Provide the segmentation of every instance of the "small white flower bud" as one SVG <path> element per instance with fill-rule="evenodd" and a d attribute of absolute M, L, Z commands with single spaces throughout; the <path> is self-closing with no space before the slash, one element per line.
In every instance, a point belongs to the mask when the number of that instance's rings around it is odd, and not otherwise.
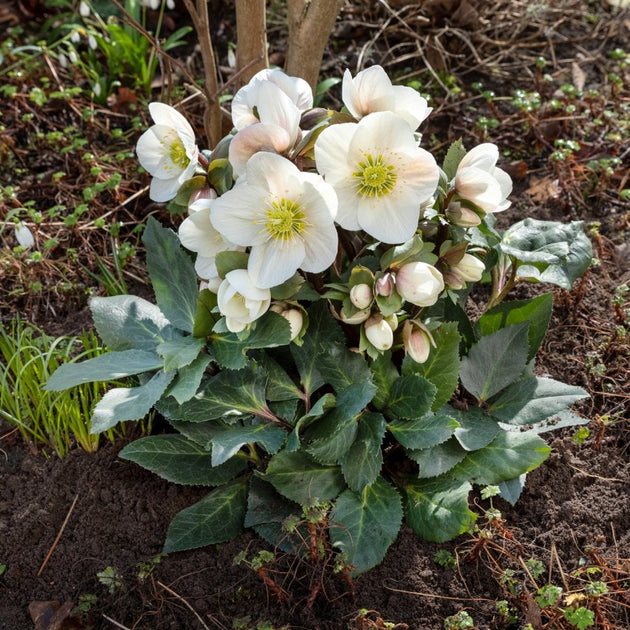
<path fill-rule="evenodd" d="M 404 300 L 418 306 L 425 307 L 435 304 L 440 294 L 444 289 L 444 282 L 442 276 L 438 270 L 433 266 L 423 262 L 415 262 L 403 265 L 396 273 L 396 287 L 399 294 Z"/>
<path fill-rule="evenodd" d="M 451 272 L 455 273 L 465 282 L 476 282 L 480 280 L 486 267 L 483 262 L 474 256 L 469 254 L 465 254 L 460 261 L 454 265 L 451 265 Z"/>
<path fill-rule="evenodd" d="M 365 322 L 365 334 L 369 342 L 376 348 L 381 351 L 388 350 L 393 345 L 393 331 L 391 327 L 382 316 L 377 315 L 370 318 Z"/>
<path fill-rule="evenodd" d="M 451 202 L 445 212 L 446 218 L 454 225 L 465 228 L 478 226 L 481 222 L 481 218 L 472 210 L 461 205 L 461 202 Z"/>
<path fill-rule="evenodd" d="M 369 318 L 370 314 L 370 310 L 369 308 L 358 311 L 351 315 L 348 315 L 343 306 L 339 314 L 339 319 L 344 323 L 352 325 L 361 324 Z"/>
<path fill-rule="evenodd" d="M 392 274 L 388 272 L 379 278 L 378 279 L 375 284 L 376 293 L 381 296 L 386 297 L 390 297 L 393 293 L 395 289 L 395 285 L 394 278 Z"/>
<path fill-rule="evenodd" d="M 350 291 L 350 300 L 355 307 L 362 310 L 368 308 L 372 302 L 373 298 L 372 288 L 368 284 L 362 283 L 352 287 Z"/>

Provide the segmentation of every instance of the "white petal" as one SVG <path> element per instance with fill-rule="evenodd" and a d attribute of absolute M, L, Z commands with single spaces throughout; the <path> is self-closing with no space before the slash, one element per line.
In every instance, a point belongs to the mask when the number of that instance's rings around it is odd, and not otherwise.
<path fill-rule="evenodd" d="M 19 245 L 27 249 L 34 245 L 34 238 L 32 233 L 28 226 L 21 222 L 19 222 L 15 227 L 15 235 Z"/>
<path fill-rule="evenodd" d="M 279 285 L 293 276 L 304 260 L 305 252 L 304 244 L 301 239 L 294 239 L 287 242 L 270 238 L 265 244 L 252 248 L 248 263 L 248 270 L 256 285 L 263 288 L 271 288 Z"/>
<path fill-rule="evenodd" d="M 499 156 L 498 147 L 491 143 L 483 143 L 468 151 L 461 161 L 458 168 L 476 167 L 489 172 L 495 166 Z"/>
<path fill-rule="evenodd" d="M 153 102 L 149 104 L 149 111 L 155 123 L 161 125 L 173 127 L 177 132 L 194 139 L 194 132 L 190 124 L 187 120 L 181 113 L 171 106 L 158 102 Z"/>
<path fill-rule="evenodd" d="M 207 257 L 200 254 L 196 256 L 195 265 L 195 270 L 198 276 L 206 280 L 210 285 L 218 276 L 218 272 L 217 270 L 214 256 Z"/>
<path fill-rule="evenodd" d="M 246 178 L 248 184 L 273 195 L 279 197 L 284 197 L 291 196 L 290 179 L 300 176 L 300 172 L 294 164 L 285 158 L 273 153 L 261 152 L 251 157 L 247 165 Z M 301 193 L 301 184 L 296 192 Z"/>
<path fill-rule="evenodd" d="M 376 112 L 364 117 L 356 127 L 356 131 L 351 141 L 349 149 L 350 154 L 359 154 L 364 155 L 369 152 L 373 155 L 390 150 L 394 152 L 414 152 L 418 147 L 413 132 L 406 121 L 392 112 Z"/>
<path fill-rule="evenodd" d="M 427 102 L 417 91 L 410 87 L 406 86 L 393 86 L 393 103 L 387 108 L 406 120 L 413 130 L 417 129 L 421 122 L 426 119 L 432 109 L 427 106 Z"/>
<path fill-rule="evenodd" d="M 342 123 L 329 126 L 321 132 L 315 143 L 314 152 L 318 172 L 322 174 L 329 183 L 346 180 L 352 173 L 352 168 L 348 161 L 348 153 L 350 144 L 357 127 L 356 123 Z"/>
<path fill-rule="evenodd" d="M 494 168 L 491 173 L 492 175 L 497 181 L 501 189 L 502 194 L 505 199 L 511 194 L 513 186 L 511 176 L 500 168 Z"/>
<path fill-rule="evenodd" d="M 394 244 L 400 244 L 412 238 L 417 228 L 420 211 L 419 204 L 415 202 L 413 198 L 403 200 L 399 196 L 385 195 L 381 197 L 367 198 L 359 200 L 358 213 L 358 221 L 362 229 L 375 238 L 385 243 Z"/>
<path fill-rule="evenodd" d="M 167 202 L 175 197 L 180 186 L 180 182 L 177 177 L 170 179 L 160 179 L 153 177 L 151 181 L 149 195 L 152 200 L 158 202 Z"/>
<path fill-rule="evenodd" d="M 215 229 L 210 220 L 210 209 L 202 209 L 192 214 L 184 220 L 180 226 L 178 233 L 180 241 L 184 247 L 205 256 L 214 256 L 225 249 L 228 245 L 221 234 Z"/>
<path fill-rule="evenodd" d="M 237 269 L 227 273 L 226 278 L 238 293 L 239 293 L 247 298 L 257 300 L 265 300 L 270 298 L 270 294 L 268 289 L 255 284 L 250 274 L 245 269 Z"/>
<path fill-rule="evenodd" d="M 215 228 L 228 240 L 240 246 L 248 246 L 263 243 L 266 237 L 264 225 L 266 217 L 266 208 L 267 202 L 266 191 L 244 184 L 238 185 L 217 199 L 212 208 L 211 221 Z"/>
<path fill-rule="evenodd" d="M 274 69 L 267 74 L 267 78 L 279 87 L 287 95 L 300 111 L 304 111 L 313 107 L 313 96 L 311 88 L 307 81 L 299 77 L 292 77 L 287 75 L 279 69 Z"/>
<path fill-rule="evenodd" d="M 372 106 L 374 101 L 383 97 L 387 97 L 391 92 L 392 85 L 390 80 L 383 68 L 377 65 L 366 69 L 358 73 L 353 80 L 348 70 L 344 74 L 342 86 L 342 100 L 352 115 L 358 118 L 361 118 L 371 112 L 376 111 Z"/>
<path fill-rule="evenodd" d="M 292 143 L 296 141 L 299 131 L 300 115 L 300 111 L 287 95 L 278 87 L 270 82 L 264 82 L 260 84 L 259 93 L 259 99 L 257 104 L 260 122 L 275 125 L 284 129 L 288 132 Z"/>
<path fill-rule="evenodd" d="M 347 230 L 354 231 L 361 229 L 358 219 L 358 205 L 360 198 L 357 193 L 356 185 L 350 178 L 340 184 L 334 185 L 338 200 L 338 207 L 336 221 L 341 227 Z"/>

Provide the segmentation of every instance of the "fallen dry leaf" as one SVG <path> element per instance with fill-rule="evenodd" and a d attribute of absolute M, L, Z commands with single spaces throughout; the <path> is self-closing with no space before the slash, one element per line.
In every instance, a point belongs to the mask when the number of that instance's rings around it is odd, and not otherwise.
<path fill-rule="evenodd" d="M 561 193 L 561 189 L 558 180 L 550 177 L 533 177 L 530 184 L 529 188 L 525 191 L 534 201 L 541 202 L 551 199 L 555 199 L 559 197 Z"/>
<path fill-rule="evenodd" d="M 29 613 L 35 625 L 34 630 L 83 630 L 83 625 L 80 618 L 71 614 L 73 603 L 68 601 L 62 605 L 57 601 L 34 601 L 29 604 Z"/>

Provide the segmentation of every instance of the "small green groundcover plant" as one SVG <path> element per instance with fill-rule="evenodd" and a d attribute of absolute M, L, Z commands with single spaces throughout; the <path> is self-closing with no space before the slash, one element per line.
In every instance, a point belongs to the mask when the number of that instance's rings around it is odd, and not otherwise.
<path fill-rule="evenodd" d="M 46 383 L 50 391 L 137 374 L 140 386 L 109 391 L 95 407 L 91 430 L 98 433 L 157 409 L 172 425 L 172 433 L 143 437 L 126 446 L 120 455 L 175 483 L 209 486 L 208 495 L 173 517 L 163 550 L 171 552 L 227 541 L 248 527 L 282 550 L 299 553 L 308 534 L 295 526 L 309 510 L 322 508 L 330 542 L 356 576 L 381 562 L 404 520 L 420 537 L 443 542 L 467 530 L 476 519 L 467 502 L 473 485 L 497 485 L 506 501 L 516 502 L 528 473 L 543 462 L 551 450 L 541 435 L 551 429 L 585 422 L 567 407 L 587 395 L 584 389 L 535 375 L 534 360 L 551 315 L 552 294 L 505 303 L 506 294 L 519 278 L 568 288 L 589 266 L 593 251 L 580 222 L 560 223 L 524 218 L 505 230 L 497 230 L 494 215 L 510 206 L 511 179 L 497 166 L 498 148 L 487 142 L 467 151 L 459 141 L 451 146 L 441 166 L 420 144 L 417 128 L 430 112 L 425 100 L 412 88 L 393 85 L 382 68 L 374 66 L 353 77 L 347 71 L 342 82 L 343 111 L 314 108 L 310 86 L 277 70 L 264 70 L 236 94 L 231 109 L 235 129 L 211 151 L 198 149 L 192 127 L 176 109 L 157 102 L 148 106 L 155 123 L 139 140 L 136 153 L 152 177 L 150 196 L 189 211 L 177 234 L 149 218 L 143 237 L 156 304 L 129 294 L 90 300 L 95 326 L 110 352 L 85 362 L 61 366 Z M 465 307 L 473 286 L 480 283 L 490 288 L 475 293 L 481 316 L 472 320 Z"/>

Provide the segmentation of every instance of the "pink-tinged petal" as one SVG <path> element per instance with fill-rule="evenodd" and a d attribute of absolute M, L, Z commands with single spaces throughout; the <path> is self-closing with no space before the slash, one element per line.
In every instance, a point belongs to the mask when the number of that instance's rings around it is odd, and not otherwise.
<path fill-rule="evenodd" d="M 356 123 L 342 123 L 329 126 L 321 132 L 315 143 L 314 152 L 318 172 L 322 174 L 329 183 L 335 184 L 344 180 L 351 176 L 353 168 L 348 161 L 348 153 L 350 144 L 357 127 Z"/>
<path fill-rule="evenodd" d="M 229 148 L 229 160 L 237 177 L 244 174 L 248 162 L 253 155 L 258 152 L 268 152 L 281 153 L 287 150 L 291 145 L 291 139 L 288 132 L 284 129 L 275 125 L 256 122 L 238 132 L 231 141 Z"/>
<path fill-rule="evenodd" d="M 393 86 L 392 91 L 392 95 L 385 99 L 378 99 L 375 104 L 381 111 L 391 111 L 405 120 L 413 130 L 417 129 L 421 122 L 426 119 L 432 110 L 427 106 L 427 102 L 417 91 L 410 87 L 406 86 Z"/>
<path fill-rule="evenodd" d="M 278 286 L 293 276 L 304 260 L 305 252 L 304 244 L 301 239 L 295 238 L 289 241 L 277 240 L 271 238 L 263 245 L 253 248 L 250 254 L 248 264 L 248 270 L 253 281 L 258 287 L 267 288 Z M 283 265 L 277 264 L 280 259 Z"/>
<path fill-rule="evenodd" d="M 358 207 L 358 221 L 362 229 L 375 238 L 385 243 L 392 244 L 400 244 L 412 238 L 417 228 L 420 211 L 419 204 L 412 198 L 395 195 L 385 195 L 381 197 L 375 197 L 360 199 Z"/>
<path fill-rule="evenodd" d="M 439 169 L 433 155 L 424 149 L 416 148 L 406 163 L 400 170 L 400 183 L 409 193 L 414 195 L 419 204 L 422 204 L 429 200 L 435 192 L 439 179 Z"/>
<path fill-rule="evenodd" d="M 175 197 L 180 186 L 179 180 L 177 177 L 170 179 L 160 179 L 156 177 L 153 177 L 150 185 L 149 195 L 152 200 L 158 202 L 167 202 Z"/>
<path fill-rule="evenodd" d="M 282 71 L 278 69 L 274 69 L 269 72 L 267 78 L 281 89 L 287 95 L 300 111 L 304 111 L 313 107 L 313 94 L 310 86 L 307 81 L 299 77 L 292 77 L 287 75 Z"/>
<path fill-rule="evenodd" d="M 391 92 L 392 84 L 384 69 L 380 66 L 373 66 L 360 72 L 353 79 L 347 69 L 344 75 L 342 85 L 342 100 L 352 115 L 359 118 L 378 110 L 373 109 L 373 102 L 380 98 L 387 97 Z"/>

